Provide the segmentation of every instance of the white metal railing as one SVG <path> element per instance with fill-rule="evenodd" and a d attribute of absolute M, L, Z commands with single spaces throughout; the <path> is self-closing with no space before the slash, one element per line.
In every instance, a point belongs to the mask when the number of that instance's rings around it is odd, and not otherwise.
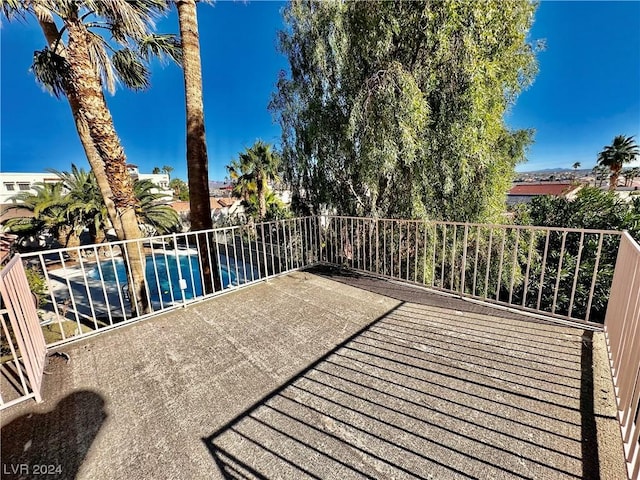
<path fill-rule="evenodd" d="M 39 272 L 47 286 L 48 294 L 47 302 L 40 306 L 39 313 L 48 345 L 52 346 L 142 318 L 282 274 L 317 263 L 319 249 L 317 217 L 299 218 L 153 237 L 136 240 L 52 250 L 20 255 L 23 261 Z M 144 272 L 144 280 L 139 288 L 131 288 L 131 279 L 135 279 L 136 269 Z"/>
<path fill-rule="evenodd" d="M 609 304 L 606 315 L 605 328 L 610 361 L 618 408 L 618 413 L 621 429 L 629 478 L 637 480 L 640 476 L 640 318 L 640 246 L 625 232 L 622 237 L 613 279 Z"/>
<path fill-rule="evenodd" d="M 40 273 L 48 291 L 47 301 L 40 305 L 39 312 L 47 344 L 52 346 L 214 295 L 320 262 L 324 262 L 490 302 L 565 319 L 600 322 L 604 319 L 620 232 L 563 228 L 473 224 L 328 216 L 299 218 L 109 243 L 45 251 L 20 255 L 24 262 Z M 130 280 L 142 277 L 144 271 L 144 281 L 133 288 Z"/>
<path fill-rule="evenodd" d="M 415 220 L 380 219 L 340 216 L 321 217 L 323 243 L 322 260 L 361 271 L 425 286 L 430 288 L 557 318 L 603 323 L 620 236 L 618 231 L 528 226 L 476 224 L 453 222 L 427 222 Z"/>
<path fill-rule="evenodd" d="M 0 270 L 0 358 L 0 410 L 32 397 L 38 402 L 41 401 L 41 387 L 46 355 L 46 348 L 42 331 L 38 319 L 31 291 L 21 261 L 15 257 Z"/>

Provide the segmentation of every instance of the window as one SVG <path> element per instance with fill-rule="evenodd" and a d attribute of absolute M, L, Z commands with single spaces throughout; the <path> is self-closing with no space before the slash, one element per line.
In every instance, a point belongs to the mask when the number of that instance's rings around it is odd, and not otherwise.
<path fill-rule="evenodd" d="M 15 191 L 15 184 L 13 183 L 4 183 L 4 185 L 7 191 Z"/>
<path fill-rule="evenodd" d="M 30 189 L 30 184 L 28 183 L 18 183 L 18 186 L 19 190 L 24 191 L 26 191 Z"/>

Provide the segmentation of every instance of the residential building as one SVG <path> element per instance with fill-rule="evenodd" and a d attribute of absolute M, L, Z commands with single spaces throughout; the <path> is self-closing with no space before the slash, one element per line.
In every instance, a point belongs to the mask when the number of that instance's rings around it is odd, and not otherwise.
<path fill-rule="evenodd" d="M 0 205 L 4 205 L 14 203 L 12 199 L 15 195 L 21 192 L 27 192 L 36 193 L 35 186 L 40 183 L 56 183 L 60 181 L 60 177 L 54 173 L 49 173 L 31 172 L 27 173 L 9 172 L 0 172 Z M 164 193 L 163 200 L 168 201 L 173 200 L 173 192 L 169 187 L 169 176 L 166 174 L 140 174 L 136 165 L 131 164 L 126 166 L 130 174 L 134 180 L 149 180 L 159 187 L 153 190 L 153 193 Z"/>
<path fill-rule="evenodd" d="M 570 200 L 575 199 L 577 193 L 583 186 L 583 184 L 579 184 L 563 182 L 542 182 L 532 183 L 528 182 L 526 183 L 519 183 L 512 186 L 507 195 L 507 205 L 513 205 L 523 203 L 529 203 L 534 197 L 548 195 L 562 197 L 566 198 Z"/>
<path fill-rule="evenodd" d="M 225 197 L 214 198 L 210 196 L 210 204 L 212 220 L 216 223 L 232 219 L 237 219 L 242 222 L 246 220 L 244 208 L 240 199 Z M 190 203 L 187 201 L 175 201 L 168 204 L 179 214 L 183 226 L 188 230 L 190 226 Z"/>
<path fill-rule="evenodd" d="M 0 172 L 0 205 L 5 204 L 13 203 L 11 199 L 16 195 L 21 192 L 29 191 L 35 193 L 33 186 L 39 183 L 56 183 L 60 181 L 59 177 L 53 173 L 26 173 Z"/>

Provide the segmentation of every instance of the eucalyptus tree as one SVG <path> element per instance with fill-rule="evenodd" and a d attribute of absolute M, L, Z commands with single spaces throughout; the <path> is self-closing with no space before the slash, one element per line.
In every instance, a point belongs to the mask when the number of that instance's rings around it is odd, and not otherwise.
<path fill-rule="evenodd" d="M 183 69 L 185 92 L 186 120 L 186 147 L 191 226 L 192 230 L 206 230 L 212 228 L 212 219 L 210 203 L 209 181 L 202 85 L 202 73 L 200 47 L 197 18 L 197 0 L 175 0 L 179 23 L 181 44 L 183 51 Z M 210 274 L 218 269 L 217 258 L 208 256 L 207 238 L 203 236 L 200 242 L 200 248 L 205 294 L 222 288 L 219 276 Z"/>
<path fill-rule="evenodd" d="M 611 173 L 609 190 L 615 190 L 617 186 L 620 173 L 624 165 L 634 161 L 640 154 L 640 149 L 632 136 L 617 135 L 614 139 L 611 145 L 605 146 L 599 154 L 597 160 L 599 165 L 610 169 Z"/>
<path fill-rule="evenodd" d="M 536 7 L 528 0 L 465 2 L 446 0 L 435 2 L 374 2 L 340 1 L 312 2 L 293 0 L 284 10 L 285 28 L 280 35 L 279 47 L 289 60 L 291 74 L 281 73 L 271 107 L 282 128 L 282 147 L 287 179 L 297 197 L 304 197 L 316 210 L 323 205 L 343 213 L 388 216 L 423 217 L 461 220 L 480 220 L 501 215 L 516 163 L 523 160 L 533 132 L 508 129 L 503 116 L 522 90 L 532 82 L 537 69 L 535 53 L 539 45 L 532 45 L 527 37 Z"/>
<path fill-rule="evenodd" d="M 153 32 L 153 20 L 169 6 L 165 0 L 145 0 L 132 2 L 121 0 L 3 0 L 2 9 L 7 18 L 32 15 L 39 22 L 48 46 L 34 53 L 33 72 L 40 83 L 57 97 L 67 96 L 80 138 L 104 199 L 109 217 L 119 238 L 123 240 L 139 239 L 141 234 L 135 213 L 135 198 L 132 181 L 126 167 L 126 157 L 104 97 L 103 88 L 114 91 L 117 79 L 130 88 L 143 89 L 149 85 L 149 72 L 148 63 L 151 57 L 165 55 L 179 60 L 179 42 L 171 35 L 158 35 Z M 149 304 L 144 283 L 144 257 L 136 245 L 128 244 L 126 251 L 131 273 L 129 287 L 138 302 L 131 307 L 139 313 L 148 312 Z M 102 31 L 110 34 L 108 39 L 101 36 Z"/>

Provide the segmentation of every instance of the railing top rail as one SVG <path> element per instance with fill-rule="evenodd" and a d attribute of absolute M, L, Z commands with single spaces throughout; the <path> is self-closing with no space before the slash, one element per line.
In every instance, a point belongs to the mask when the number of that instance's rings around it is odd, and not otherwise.
<path fill-rule="evenodd" d="M 12 268 L 15 263 L 20 261 L 18 255 L 14 255 L 4 267 L 0 272 L 0 278 L 3 278 L 10 273 Z"/>
<path fill-rule="evenodd" d="M 240 225 L 214 228 L 210 229 L 158 235 L 149 237 L 141 237 L 137 239 L 121 240 L 96 244 L 90 244 L 72 247 L 42 250 L 33 252 L 23 253 L 19 255 L 22 259 L 41 255 L 64 253 L 71 251 L 80 252 L 88 249 L 99 248 L 105 246 L 111 247 L 120 246 L 129 243 L 140 243 L 144 244 L 167 240 L 171 240 L 177 237 L 185 237 L 198 234 L 217 233 L 248 227 L 248 225 Z M 293 221 L 304 220 L 315 217 L 312 215 L 305 216 L 257 223 L 253 224 L 253 228 L 260 229 L 261 226 L 275 225 Z"/>
<path fill-rule="evenodd" d="M 640 244 L 631 236 L 627 230 L 622 231 L 622 237 L 626 238 L 629 242 L 632 247 L 637 252 L 635 253 L 640 254 Z"/>
<path fill-rule="evenodd" d="M 383 218 L 350 216 L 336 215 L 326 215 L 324 216 L 329 218 L 348 219 L 390 221 L 416 223 L 422 223 L 444 225 L 469 226 L 472 227 L 498 228 L 506 229 L 554 231 L 573 233 L 599 234 L 616 235 L 622 235 L 623 231 L 614 230 L 592 229 L 565 227 L 539 226 L 529 225 L 503 224 L 481 223 L 440 221 L 436 220 L 404 219 Z"/>

